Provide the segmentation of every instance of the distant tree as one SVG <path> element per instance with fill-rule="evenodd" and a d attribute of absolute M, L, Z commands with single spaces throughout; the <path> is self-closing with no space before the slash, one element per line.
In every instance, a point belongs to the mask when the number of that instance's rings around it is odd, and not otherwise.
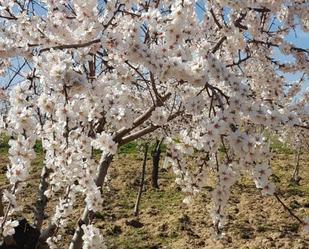
<path fill-rule="evenodd" d="M 149 146 L 147 142 L 143 147 L 144 147 L 144 154 L 142 167 L 140 183 L 138 194 L 136 200 L 135 206 L 134 208 L 134 212 L 133 212 L 135 216 L 138 216 L 139 214 L 139 207 L 142 194 L 144 187 L 145 176 L 146 170 L 147 159 L 148 149 Z"/>
<path fill-rule="evenodd" d="M 164 138 L 164 136 L 161 140 L 157 139 L 156 138 L 156 143 L 152 152 L 152 168 L 151 183 L 153 188 L 157 189 L 159 188 L 158 179 L 159 170 L 159 166 L 161 151 L 161 146 L 163 142 Z"/>

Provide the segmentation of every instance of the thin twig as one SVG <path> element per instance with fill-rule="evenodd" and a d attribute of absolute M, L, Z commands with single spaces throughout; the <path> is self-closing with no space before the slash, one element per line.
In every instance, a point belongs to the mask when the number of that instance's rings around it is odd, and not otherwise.
<path fill-rule="evenodd" d="M 294 214 L 290 208 L 286 206 L 284 202 L 281 200 L 277 194 L 274 194 L 275 197 L 284 208 L 285 210 L 289 212 L 292 217 L 293 217 L 302 224 L 304 224 L 304 220 L 303 222 L 298 216 Z"/>

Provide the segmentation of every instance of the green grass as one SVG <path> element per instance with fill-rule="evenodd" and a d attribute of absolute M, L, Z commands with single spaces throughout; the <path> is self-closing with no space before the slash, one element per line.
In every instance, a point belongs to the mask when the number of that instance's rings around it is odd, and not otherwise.
<path fill-rule="evenodd" d="M 292 148 L 287 144 L 286 143 L 282 143 L 282 142 L 275 138 L 273 138 L 272 137 L 270 146 L 273 152 L 283 154 L 293 154 L 294 152 Z"/>
<path fill-rule="evenodd" d="M 42 154 L 43 152 L 43 148 L 42 143 L 39 139 L 38 142 L 37 140 L 34 146 L 34 149 L 37 154 Z"/>
<path fill-rule="evenodd" d="M 267 134 L 264 134 L 268 141 L 270 140 L 270 148 L 271 148 L 273 152 L 283 154 L 293 154 L 294 152 L 292 148 L 286 143 L 279 140 L 279 136 L 276 134 L 271 134 L 268 132 L 265 133 Z"/>
<path fill-rule="evenodd" d="M 117 151 L 121 154 L 134 154 L 138 152 L 138 143 L 136 142 L 131 142 L 129 143 L 128 143 L 124 145 L 120 146 L 119 151 Z"/>
<path fill-rule="evenodd" d="M 0 134 L 0 154 L 2 154 L 6 155 L 8 152 L 9 148 L 9 144 L 8 144 L 10 137 L 4 134 Z"/>

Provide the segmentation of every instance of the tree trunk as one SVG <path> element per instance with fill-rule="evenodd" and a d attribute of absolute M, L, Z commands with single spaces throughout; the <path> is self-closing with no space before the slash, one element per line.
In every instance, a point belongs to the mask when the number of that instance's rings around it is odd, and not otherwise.
<path fill-rule="evenodd" d="M 157 140 L 156 141 L 156 145 L 154 150 L 152 153 L 152 160 L 153 164 L 152 169 L 152 176 L 151 180 L 152 184 L 152 187 L 156 189 L 159 189 L 158 180 L 159 165 L 161 150 L 161 145 L 163 141 L 164 138 L 162 138 L 161 141 Z"/>
<path fill-rule="evenodd" d="M 48 199 L 47 198 L 44 194 L 48 187 L 48 184 L 47 179 L 49 175 L 49 171 L 44 164 L 41 174 L 39 188 L 36 201 L 34 213 L 34 227 L 38 229 L 41 229 L 44 219 L 44 211 L 47 204 Z"/>
<path fill-rule="evenodd" d="M 1 189 L 0 190 L 0 217 L 3 217 L 4 215 L 4 206 L 2 201 L 3 193 Z"/>
<path fill-rule="evenodd" d="M 144 159 L 142 167 L 141 178 L 141 180 L 139 190 L 136 201 L 134 209 L 134 216 L 138 216 L 139 212 L 139 206 L 141 198 L 142 193 L 143 191 L 145 175 L 146 167 L 147 158 L 148 148 L 148 144 L 145 144 Z"/>
<path fill-rule="evenodd" d="M 297 151 L 296 158 L 295 157 L 296 164 L 294 170 L 293 175 L 291 179 L 291 183 L 292 182 L 296 184 L 300 184 L 299 183 L 301 179 L 300 175 L 299 177 L 299 172 L 300 162 L 299 164 L 301 151 L 301 146 L 299 146 Z"/>

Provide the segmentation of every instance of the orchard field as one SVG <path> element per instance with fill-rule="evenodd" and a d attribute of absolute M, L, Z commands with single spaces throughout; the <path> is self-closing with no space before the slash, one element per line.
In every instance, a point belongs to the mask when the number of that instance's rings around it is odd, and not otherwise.
<path fill-rule="evenodd" d="M 309 219 L 309 66 L 309 2 L 304 0 L 5 0 L 0 0 L 0 131 L 1 137 L 0 160 L 0 249 L 181 249 L 259 248 L 308 249 Z"/>
<path fill-rule="evenodd" d="M 153 189 L 150 183 L 152 160 L 148 152 L 146 178 L 140 205 L 140 213 L 138 217 L 133 215 L 133 209 L 140 182 L 140 173 L 143 160 L 142 153 L 136 143 L 131 143 L 119 149 L 119 154 L 111 164 L 109 181 L 103 192 L 104 202 L 101 211 L 95 213 L 95 222 L 105 236 L 109 249 L 196 249 L 209 248 L 260 249 L 278 248 L 287 249 L 309 249 L 309 237 L 303 232 L 300 225 L 283 207 L 273 196 L 267 197 L 262 196 L 252 180 L 245 177 L 238 181 L 232 189 L 232 193 L 228 207 L 228 221 L 224 232 L 225 236 L 219 241 L 214 238 L 212 221 L 208 213 L 212 207 L 211 195 L 214 185 L 210 182 L 192 204 L 186 205 L 182 201 L 185 196 L 175 182 L 175 177 L 171 170 L 162 168 L 165 152 L 161 157 L 159 175 L 159 183 L 160 189 Z M 301 178 L 299 186 L 290 182 L 291 177 L 295 163 L 295 156 L 288 146 L 276 141 L 272 146 L 274 154 L 271 164 L 273 168 L 272 180 L 276 183 L 280 196 L 286 205 L 301 218 L 309 211 L 309 156 L 307 150 L 300 155 L 300 174 Z M 34 200 L 38 190 L 39 176 L 42 163 L 42 150 L 41 145 L 37 144 L 35 149 L 37 157 L 32 164 L 31 174 L 35 178 L 26 183 L 25 190 L 19 197 L 23 210 L 19 213 L 31 221 L 33 213 Z M 64 242 L 68 242 L 73 234 L 76 226 L 74 222 L 80 215 L 83 205 L 80 199 L 74 207 L 74 213 L 63 236 Z M 1 186 L 7 182 L 4 173 L 9 160 L 7 152 L 8 148 L 6 138 L 2 137 L 1 148 Z M 47 218 L 52 212 L 55 200 L 51 200 L 47 208 Z"/>

